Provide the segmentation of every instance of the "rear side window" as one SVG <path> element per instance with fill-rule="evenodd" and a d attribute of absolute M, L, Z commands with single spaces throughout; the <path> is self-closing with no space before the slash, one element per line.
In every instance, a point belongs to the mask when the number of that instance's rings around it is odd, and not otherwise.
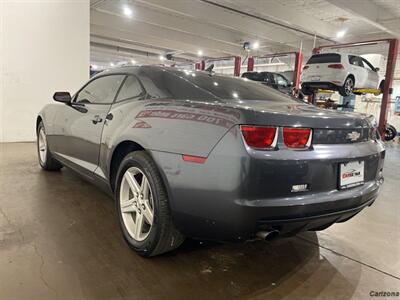
<path fill-rule="evenodd" d="M 75 102 L 79 103 L 100 104 L 110 104 L 114 101 L 117 91 L 121 84 L 125 76 L 123 75 L 109 75 L 95 79 L 86 85 L 78 94 L 76 98 Z"/>
<path fill-rule="evenodd" d="M 138 98 L 144 95 L 144 92 L 141 85 L 140 86 L 139 80 L 135 77 L 137 76 L 129 75 L 124 82 L 123 85 L 120 90 L 117 97 L 116 102 L 119 102 Z"/>
<path fill-rule="evenodd" d="M 364 67 L 364 65 L 361 57 L 357 56 L 349 55 L 349 63 L 352 65 L 361 66 L 359 67 Z"/>
<path fill-rule="evenodd" d="M 341 62 L 341 58 L 340 54 L 336 54 L 330 53 L 332 54 L 318 54 L 311 56 L 312 57 L 308 60 L 307 64 L 312 64 L 331 63 L 339 63 Z"/>

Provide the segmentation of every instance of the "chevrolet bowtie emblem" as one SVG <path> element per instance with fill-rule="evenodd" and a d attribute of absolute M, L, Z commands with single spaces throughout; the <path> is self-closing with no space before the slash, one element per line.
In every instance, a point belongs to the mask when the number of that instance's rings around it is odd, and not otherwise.
<path fill-rule="evenodd" d="M 352 141 L 355 141 L 359 139 L 360 135 L 360 133 L 358 132 L 352 131 L 354 132 L 348 133 L 346 138 Z"/>

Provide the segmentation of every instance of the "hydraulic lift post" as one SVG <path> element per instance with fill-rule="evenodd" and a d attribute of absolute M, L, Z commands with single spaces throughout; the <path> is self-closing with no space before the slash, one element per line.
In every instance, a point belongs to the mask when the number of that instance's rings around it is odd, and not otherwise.
<path fill-rule="evenodd" d="M 248 59 L 247 66 L 247 70 L 248 72 L 252 72 L 254 69 L 254 57 L 249 57 Z"/>
<path fill-rule="evenodd" d="M 389 42 L 389 47 L 386 70 L 383 93 L 382 98 L 382 102 L 380 111 L 379 124 L 379 131 L 383 139 L 385 133 L 388 114 L 390 106 L 390 95 L 393 79 L 398 50 L 398 39 L 390 39 Z"/>
<path fill-rule="evenodd" d="M 239 56 L 235 56 L 234 59 L 234 76 L 240 76 L 241 61 L 241 57 Z"/>

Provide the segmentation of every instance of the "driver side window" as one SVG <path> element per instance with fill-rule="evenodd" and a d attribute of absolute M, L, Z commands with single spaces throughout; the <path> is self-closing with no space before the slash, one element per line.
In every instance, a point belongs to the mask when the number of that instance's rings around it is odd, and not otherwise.
<path fill-rule="evenodd" d="M 75 100 L 76 103 L 97 104 L 112 104 L 118 89 L 120 86 L 125 76 L 126 75 L 108 75 L 95 79 L 85 86 L 79 93 L 76 97 Z"/>

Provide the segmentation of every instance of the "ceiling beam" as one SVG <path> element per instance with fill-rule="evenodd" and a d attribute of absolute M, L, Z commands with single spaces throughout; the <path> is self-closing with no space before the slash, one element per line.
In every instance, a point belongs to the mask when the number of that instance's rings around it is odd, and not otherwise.
<path fill-rule="evenodd" d="M 350 13 L 358 16 L 368 23 L 383 31 L 387 32 L 392 35 L 398 38 L 400 37 L 400 28 L 398 16 L 392 14 L 389 10 L 370 1 L 363 1 L 335 0 L 325 0 L 333 5 Z M 392 20 L 397 20 L 396 22 L 392 22 Z"/>
<path fill-rule="evenodd" d="M 293 30 L 282 29 L 282 28 L 276 25 L 269 24 L 260 20 L 246 17 L 241 14 L 221 8 L 216 8 L 214 5 L 198 1 L 160 0 L 136 0 L 136 3 L 163 10 L 170 13 L 190 17 L 213 26 L 225 28 L 241 32 L 244 38 L 252 36 L 255 36 L 262 40 L 282 45 L 283 46 L 289 46 L 293 49 L 299 49 L 300 41 L 307 38 L 302 34 Z"/>
<path fill-rule="evenodd" d="M 207 56 L 207 48 L 213 52 L 220 53 L 220 56 L 225 55 L 240 55 L 241 47 L 213 40 L 214 39 L 201 37 L 191 33 L 181 32 L 168 28 L 158 26 L 154 24 L 145 23 L 139 20 L 129 19 L 106 13 L 93 10 L 91 10 L 91 24 L 94 25 L 120 29 L 118 30 L 128 32 L 133 36 L 137 34 L 144 36 L 154 37 L 168 42 L 172 46 L 175 42 L 194 46 L 197 49 L 204 49 L 203 51 Z"/>
<path fill-rule="evenodd" d="M 336 28 L 330 24 L 316 18 L 312 18 L 308 15 L 300 13 L 298 10 L 288 8 L 276 2 L 270 1 L 260 1 L 255 0 L 251 1 L 245 0 L 199 0 L 211 5 L 235 12 L 249 18 L 252 18 L 281 27 L 281 29 L 296 31 L 312 38 L 315 36 L 320 39 L 333 42 L 331 38 L 335 37 L 338 28 Z"/>

